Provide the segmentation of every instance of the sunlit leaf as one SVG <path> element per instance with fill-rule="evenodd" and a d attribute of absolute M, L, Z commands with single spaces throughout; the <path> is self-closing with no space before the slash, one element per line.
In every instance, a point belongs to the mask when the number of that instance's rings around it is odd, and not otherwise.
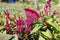
<path fill-rule="evenodd" d="M 0 40 L 8 40 L 14 36 L 8 34 L 0 33 Z"/>
<path fill-rule="evenodd" d="M 42 32 L 44 35 L 50 38 L 52 38 L 51 32 L 47 29 L 47 31 L 46 32 Z"/>
<path fill-rule="evenodd" d="M 36 24 L 34 28 L 31 32 L 30 34 L 32 34 L 38 31 L 42 26 L 39 25 L 41 24 Z"/>
<path fill-rule="evenodd" d="M 38 40 L 46 40 L 40 35 Z"/>
<path fill-rule="evenodd" d="M 15 34 L 13 39 L 11 40 L 18 40 L 18 36 Z"/>
<path fill-rule="evenodd" d="M 54 38 L 57 39 L 57 36 L 60 34 L 54 34 Z"/>
<path fill-rule="evenodd" d="M 51 26 L 52 24 L 52 27 L 56 28 L 59 32 L 60 30 L 60 26 L 57 25 L 59 24 L 52 22 L 52 18 L 50 18 L 47 20 L 47 24 L 48 22 Z"/>

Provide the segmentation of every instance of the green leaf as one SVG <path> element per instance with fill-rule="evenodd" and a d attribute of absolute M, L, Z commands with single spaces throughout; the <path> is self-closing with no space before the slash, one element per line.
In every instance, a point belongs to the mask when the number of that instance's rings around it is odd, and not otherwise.
<path fill-rule="evenodd" d="M 15 34 L 13 39 L 11 40 L 18 40 L 18 36 Z"/>
<path fill-rule="evenodd" d="M 40 35 L 39 39 L 37 40 L 46 40 Z"/>
<path fill-rule="evenodd" d="M 42 32 L 44 35 L 50 38 L 52 38 L 51 32 L 47 29 L 47 31 L 46 32 Z"/>
<path fill-rule="evenodd" d="M 50 18 L 47 20 L 47 24 L 48 23 L 58 30 L 60 33 L 60 26 L 57 25 L 59 24 L 52 22 L 52 18 Z"/>
<path fill-rule="evenodd" d="M 8 40 L 14 36 L 8 34 L 0 33 L 0 40 Z"/>
<path fill-rule="evenodd" d="M 34 28 L 31 32 L 30 34 L 32 34 L 38 31 L 42 26 L 39 25 L 41 24 L 36 24 Z"/>
<path fill-rule="evenodd" d="M 47 17 L 47 21 L 51 21 L 49 22 L 53 21 L 52 17 L 50 16 L 51 17 Z"/>
<path fill-rule="evenodd" d="M 4 28 L 6 28 L 1 26 L 0 25 L 0 30 Z"/>
<path fill-rule="evenodd" d="M 54 38 L 57 39 L 57 36 L 60 34 L 54 34 Z"/>

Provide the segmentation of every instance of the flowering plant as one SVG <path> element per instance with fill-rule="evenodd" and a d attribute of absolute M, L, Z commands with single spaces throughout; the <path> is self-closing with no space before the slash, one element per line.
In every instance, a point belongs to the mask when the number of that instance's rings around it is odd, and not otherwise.
<path fill-rule="evenodd" d="M 24 20 L 19 14 L 18 16 L 14 15 L 12 16 L 14 17 L 11 17 L 9 11 L 7 10 L 3 12 L 6 14 L 1 14 L 0 12 L 0 17 L 1 15 L 0 19 L 1 17 L 3 19 L 2 15 L 4 15 L 4 19 L 5 20 L 1 20 L 1 23 L 3 21 L 5 22 L 0 24 L 2 26 L 6 26 L 0 30 L 2 31 L 2 29 L 4 29 L 3 33 L 5 30 L 7 34 L 13 34 L 11 35 L 16 34 L 18 36 L 19 40 L 23 40 L 23 38 L 26 39 L 24 38 L 28 39 L 27 38 L 29 35 L 29 34 L 33 27 L 33 25 L 32 25 L 35 21 L 35 20 L 40 18 L 39 14 L 34 10 L 28 9 L 30 8 L 25 8 L 24 10 L 26 14 L 26 18 Z M 26 34 L 26 37 L 25 36 Z"/>
<path fill-rule="evenodd" d="M 60 35 L 59 37 L 60 33 L 59 35 L 60 31 L 59 19 L 56 19 L 57 13 L 58 13 L 55 9 L 52 13 L 51 10 L 51 0 L 48 0 L 47 3 L 46 3 L 43 11 L 39 12 L 41 10 L 38 8 L 40 10 L 35 11 L 37 10 L 33 10 L 28 8 L 24 8 L 24 11 L 26 15 L 26 16 L 24 19 L 21 15 L 20 17 L 20 13 L 12 15 L 11 15 L 9 11 L 7 10 L 4 11 L 4 14 L 0 13 L 0 27 L 1 25 L 0 30 L 1 34 L 0 32 L 1 35 L 0 36 L 3 37 L 4 40 L 59 40 L 60 38 L 59 39 Z M 6 37 L 5 38 L 5 36 L 6 36 Z"/>

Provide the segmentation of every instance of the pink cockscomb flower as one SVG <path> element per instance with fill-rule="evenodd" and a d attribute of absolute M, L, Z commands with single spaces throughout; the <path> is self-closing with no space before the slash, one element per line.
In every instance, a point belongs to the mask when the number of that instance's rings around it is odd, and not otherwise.
<path fill-rule="evenodd" d="M 12 26 L 12 24 L 10 24 L 8 18 L 6 18 L 6 29 L 9 30 Z"/>
<path fill-rule="evenodd" d="M 18 25 L 16 29 L 17 32 L 22 32 L 22 27 Z"/>
<path fill-rule="evenodd" d="M 7 18 L 10 18 L 10 12 L 9 14 L 8 10 L 4 11 L 4 12 Z"/>
<path fill-rule="evenodd" d="M 33 23 L 34 19 L 40 18 L 39 14 L 34 10 L 28 9 L 30 8 L 25 8 L 24 11 L 25 9 L 26 16 L 26 20 L 25 21 L 27 25 L 31 25 L 29 24 Z"/>
<path fill-rule="evenodd" d="M 40 18 L 39 14 L 34 10 L 27 8 L 23 9 L 25 10 L 26 16 L 30 16 L 36 18 Z"/>
<path fill-rule="evenodd" d="M 23 19 L 17 19 L 19 20 L 15 20 L 15 24 L 18 25 L 20 25 L 24 23 Z"/>
<path fill-rule="evenodd" d="M 28 18 L 27 17 L 25 21 L 27 25 L 29 25 L 33 23 L 34 19 L 35 18 L 29 17 Z"/>
<path fill-rule="evenodd" d="M 6 18 L 6 24 L 9 24 L 8 18 Z"/>
<path fill-rule="evenodd" d="M 6 29 L 8 30 L 12 28 L 12 24 L 6 24 Z"/>
<path fill-rule="evenodd" d="M 45 14 L 49 15 L 50 11 L 49 13 L 51 5 L 51 0 L 47 0 L 47 3 L 45 4 L 44 11 Z"/>

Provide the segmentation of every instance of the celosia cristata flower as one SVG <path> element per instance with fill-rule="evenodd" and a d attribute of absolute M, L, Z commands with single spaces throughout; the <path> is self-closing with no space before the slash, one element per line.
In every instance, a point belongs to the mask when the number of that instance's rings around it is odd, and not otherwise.
<path fill-rule="evenodd" d="M 27 8 L 25 8 L 25 12 L 27 17 L 30 16 L 36 18 L 40 18 L 39 14 L 34 10 Z"/>
<path fill-rule="evenodd" d="M 8 10 L 4 11 L 4 12 L 7 18 L 10 18 L 10 12 L 9 14 Z"/>
<path fill-rule="evenodd" d="M 10 24 L 8 18 L 6 18 L 6 29 L 8 30 L 12 28 L 12 24 Z"/>
<path fill-rule="evenodd" d="M 30 24 L 33 23 L 34 19 L 36 19 L 40 18 L 39 14 L 34 10 L 27 8 L 23 9 L 25 10 L 26 16 L 26 21 L 25 19 L 26 24 Z"/>
<path fill-rule="evenodd" d="M 49 16 L 49 13 L 51 5 L 51 0 L 47 0 L 47 4 L 46 2 L 44 10 L 45 14 L 48 14 Z"/>

